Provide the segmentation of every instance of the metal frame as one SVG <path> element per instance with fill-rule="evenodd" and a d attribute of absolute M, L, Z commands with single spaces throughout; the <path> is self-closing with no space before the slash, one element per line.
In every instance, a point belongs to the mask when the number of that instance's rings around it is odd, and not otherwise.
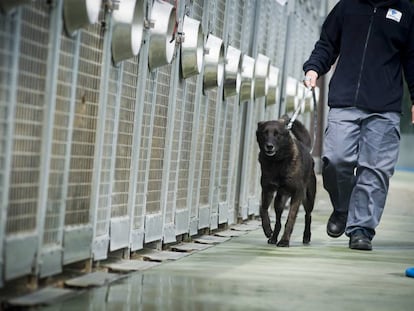
<path fill-rule="evenodd" d="M 4 252 L 6 236 L 6 224 L 8 212 L 9 193 L 8 191 L 10 184 L 12 161 L 12 154 L 14 138 L 14 117 L 16 112 L 17 94 L 17 83 L 19 67 L 20 33 L 21 9 L 18 9 L 16 13 L 13 17 L 6 17 L 5 22 L 8 26 L 14 23 L 15 29 L 13 46 L 9 47 L 12 51 L 11 72 L 10 83 L 8 88 L 8 92 L 5 98 L 5 103 L 8 103 L 7 115 L 5 115 L 5 120 L 8 124 L 4 152 L 4 165 L 3 180 L 1 181 L 3 185 L 0 209 L 1 216 L 0 221 L 0 286 L 3 286 L 3 280 L 8 279 L 8 272 L 4 256 Z M 5 31 L 12 33 L 11 29 L 6 27 Z"/>
<path fill-rule="evenodd" d="M 141 222 L 139 228 L 135 228 L 134 223 L 137 215 L 136 196 L 139 165 L 139 157 L 141 149 L 142 127 L 142 122 L 144 110 L 145 89 L 146 85 L 148 70 L 148 64 L 149 38 L 150 34 L 148 30 L 145 30 L 143 36 L 143 41 L 139 58 L 139 66 L 138 75 L 141 79 L 138 79 L 136 93 L 134 127 L 131 161 L 131 168 L 132 174 L 130 175 L 129 196 L 128 206 L 129 214 L 131 220 L 130 225 L 130 231 L 129 246 L 132 252 L 142 248 L 144 243 L 145 223 L 145 208 L 142 209 L 140 217 L 141 217 Z M 147 4 L 146 17 L 151 16 L 149 7 Z"/>
<path fill-rule="evenodd" d="M 49 182 L 52 154 L 54 119 L 55 115 L 57 91 L 57 80 L 59 64 L 59 56 L 61 40 L 61 34 L 63 27 L 61 16 L 63 1 L 58 1 L 51 14 L 50 25 L 49 30 L 51 34 L 48 55 L 45 93 L 51 95 L 45 97 L 45 122 L 43 128 L 41 153 L 40 176 L 39 183 L 44 186 L 39 188 L 37 224 L 39 237 L 38 242 L 37 263 L 34 271 L 42 276 L 47 276 L 56 274 L 62 271 L 62 244 L 58 245 L 44 245 L 44 234 L 45 222 L 48 211 L 48 198 Z M 61 226 L 60 231 L 64 231 Z"/>

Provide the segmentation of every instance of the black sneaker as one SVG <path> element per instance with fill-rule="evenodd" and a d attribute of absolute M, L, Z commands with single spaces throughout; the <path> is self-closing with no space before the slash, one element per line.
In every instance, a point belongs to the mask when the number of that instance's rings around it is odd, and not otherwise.
<path fill-rule="evenodd" d="M 328 221 L 327 226 L 327 233 L 330 237 L 337 238 L 341 236 L 344 232 L 346 227 L 347 217 L 347 213 L 342 213 L 334 211 L 331 215 Z"/>
<path fill-rule="evenodd" d="M 351 233 L 349 243 L 349 247 L 350 249 L 371 251 L 372 250 L 372 246 L 371 239 L 365 234 L 363 230 L 359 229 L 358 229 Z"/>

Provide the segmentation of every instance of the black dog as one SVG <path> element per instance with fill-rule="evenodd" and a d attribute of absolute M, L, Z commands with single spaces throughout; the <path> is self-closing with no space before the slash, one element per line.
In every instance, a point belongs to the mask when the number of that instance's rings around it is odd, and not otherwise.
<path fill-rule="evenodd" d="M 288 116 L 281 119 L 273 121 L 259 122 L 256 134 L 260 150 L 259 156 L 259 160 L 261 167 L 261 184 L 262 192 L 260 212 L 264 233 L 268 239 L 268 244 L 276 244 L 281 247 L 289 247 L 290 238 L 295 222 L 298 211 L 300 205 L 303 204 L 305 211 L 305 228 L 303 236 L 303 244 L 309 244 L 311 237 L 311 213 L 313 209 L 316 192 L 316 178 L 314 170 L 314 162 L 310 153 L 311 145 L 311 138 L 307 130 L 301 122 L 294 120 L 291 130 L 287 129 L 287 125 L 289 121 Z M 277 244 L 278 237 L 281 227 L 281 217 L 285 204 L 290 197 L 290 208 L 283 235 Z M 271 228 L 268 210 L 275 193 L 274 207 L 276 215 L 276 222 L 273 232 Z"/>

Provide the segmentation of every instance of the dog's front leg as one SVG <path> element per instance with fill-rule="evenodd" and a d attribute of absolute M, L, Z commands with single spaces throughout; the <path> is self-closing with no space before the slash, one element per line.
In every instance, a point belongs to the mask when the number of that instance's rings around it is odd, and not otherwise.
<path fill-rule="evenodd" d="M 278 192 L 275 199 L 274 203 L 274 207 L 276 218 L 275 225 L 272 236 L 268 241 L 269 244 L 276 244 L 277 242 L 278 236 L 280 232 L 281 228 L 281 217 L 286 203 L 289 197 L 285 195 L 283 195 Z"/>
<path fill-rule="evenodd" d="M 271 238 L 272 232 L 269 215 L 268 213 L 268 209 L 273 198 L 273 192 L 263 189 L 262 192 L 262 198 L 260 210 L 260 214 L 262 222 L 262 226 L 264 233 L 267 238 Z"/>
<path fill-rule="evenodd" d="M 303 203 L 305 211 L 305 227 L 303 237 L 303 244 L 309 244 L 311 239 L 311 223 L 312 219 L 311 214 L 313 210 L 316 193 L 316 179 L 315 175 L 312 175 L 308 184 L 306 191 L 306 195 Z"/>
<path fill-rule="evenodd" d="M 284 232 L 282 237 L 277 246 L 282 247 L 289 247 L 290 237 L 292 233 L 293 229 L 296 219 L 301 202 L 301 196 L 297 194 L 294 195 L 296 196 L 291 197 L 291 202 L 288 217 L 285 226 Z"/>

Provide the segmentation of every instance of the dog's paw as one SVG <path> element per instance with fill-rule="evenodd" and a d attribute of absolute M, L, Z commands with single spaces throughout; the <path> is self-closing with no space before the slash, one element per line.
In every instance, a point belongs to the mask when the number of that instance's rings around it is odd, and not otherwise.
<path fill-rule="evenodd" d="M 274 246 L 277 242 L 277 239 L 276 239 L 272 237 L 273 238 L 268 239 L 268 244 L 273 244 Z"/>
<path fill-rule="evenodd" d="M 303 237 L 303 244 L 305 245 L 309 245 L 311 240 L 311 236 L 312 235 L 308 234 L 305 233 Z"/>
<path fill-rule="evenodd" d="M 310 243 L 310 239 L 305 239 L 304 237 L 303 242 L 304 245 L 309 245 Z"/>
<path fill-rule="evenodd" d="M 289 241 L 287 240 L 282 240 L 278 242 L 277 245 L 279 247 L 289 247 Z"/>
<path fill-rule="evenodd" d="M 271 229 L 267 230 L 268 229 L 263 229 L 264 231 L 264 235 L 265 233 L 266 238 L 271 238 L 272 234 L 273 236 L 273 231 Z"/>

